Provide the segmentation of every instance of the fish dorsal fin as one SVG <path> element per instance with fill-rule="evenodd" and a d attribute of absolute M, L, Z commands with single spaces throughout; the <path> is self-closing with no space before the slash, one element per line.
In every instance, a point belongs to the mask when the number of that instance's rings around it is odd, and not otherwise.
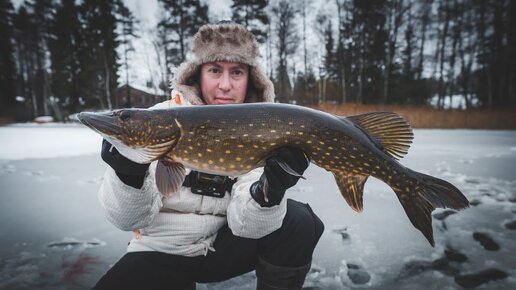
<path fill-rule="evenodd" d="M 177 162 L 173 162 L 162 159 L 160 159 L 157 165 L 155 174 L 156 180 L 156 185 L 160 193 L 167 198 L 178 192 L 182 185 L 184 181 L 186 176 L 186 172 L 185 168 L 183 164 Z"/>
<path fill-rule="evenodd" d="M 345 199 L 350 207 L 357 212 L 361 212 L 363 209 L 363 191 L 364 185 L 367 180 L 368 176 L 350 176 L 344 175 L 342 176 L 335 173 L 334 172 L 334 176 L 340 191 L 342 195 Z"/>
<path fill-rule="evenodd" d="M 383 151 L 394 158 L 399 159 L 406 155 L 413 139 L 413 133 L 409 123 L 403 118 L 396 113 L 386 112 L 374 112 L 364 114 L 346 117 L 375 139 Z"/>

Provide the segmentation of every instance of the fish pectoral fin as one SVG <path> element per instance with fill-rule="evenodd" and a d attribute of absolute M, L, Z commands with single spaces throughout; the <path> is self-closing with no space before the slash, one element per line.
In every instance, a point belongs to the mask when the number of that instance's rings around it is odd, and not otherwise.
<path fill-rule="evenodd" d="M 394 158 L 399 159 L 406 155 L 407 153 L 413 138 L 413 133 L 409 123 L 403 118 L 396 113 L 386 112 L 373 112 L 364 114 L 346 117 L 373 138 L 376 145 L 386 153 Z"/>
<path fill-rule="evenodd" d="M 345 176 L 340 176 L 334 173 L 334 176 L 340 191 L 342 195 L 345 199 L 350 207 L 357 212 L 361 212 L 363 209 L 363 188 L 368 176 L 351 176 L 343 175 Z"/>
<path fill-rule="evenodd" d="M 160 159 L 157 164 L 155 176 L 156 181 L 156 185 L 160 193 L 167 198 L 178 192 L 182 185 L 185 179 L 186 171 L 184 165 L 180 163 L 167 161 L 163 159 Z"/>
<path fill-rule="evenodd" d="M 130 146 L 125 144 L 121 141 L 115 138 L 106 137 L 104 138 L 109 142 L 125 157 L 134 162 L 142 164 L 150 163 L 158 158 L 169 150 L 173 144 L 171 141 L 166 142 L 161 144 L 152 145 L 143 147 L 134 146 Z"/>

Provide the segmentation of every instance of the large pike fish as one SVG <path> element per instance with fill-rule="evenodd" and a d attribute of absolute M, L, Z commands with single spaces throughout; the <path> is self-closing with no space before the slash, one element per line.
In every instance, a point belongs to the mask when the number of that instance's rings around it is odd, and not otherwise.
<path fill-rule="evenodd" d="M 157 188 L 166 195 L 176 192 L 182 184 L 185 176 L 185 167 L 217 175 L 238 176 L 264 165 L 265 160 L 279 147 L 290 146 L 302 149 L 314 164 L 333 173 L 341 194 L 352 208 L 359 212 L 363 209 L 363 187 L 368 177 L 373 176 L 387 183 L 395 192 L 412 224 L 423 233 L 430 244 L 434 246 L 431 212 L 436 208 L 462 209 L 468 207 L 468 201 L 456 187 L 446 181 L 414 171 L 400 164 L 397 160 L 406 154 L 413 138 L 413 134 L 409 124 L 395 113 L 379 112 L 347 117 L 342 117 L 295 105 L 264 103 L 251 104 L 190 106 L 156 110 L 146 109 L 123 109 L 105 113 L 80 113 L 78 117 L 80 121 L 100 134 L 115 146 L 124 156 L 138 163 L 148 163 L 159 160 L 156 172 Z M 294 171 L 286 166 L 285 171 Z"/>

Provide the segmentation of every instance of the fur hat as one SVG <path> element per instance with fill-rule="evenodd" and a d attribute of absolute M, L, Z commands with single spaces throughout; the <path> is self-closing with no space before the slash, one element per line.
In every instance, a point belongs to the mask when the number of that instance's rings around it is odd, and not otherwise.
<path fill-rule="evenodd" d="M 199 75 L 202 64 L 212 62 L 223 61 L 243 63 L 249 65 L 250 69 L 249 87 L 245 102 L 273 102 L 275 98 L 273 84 L 261 68 L 258 62 L 259 54 L 258 44 L 254 35 L 243 26 L 232 22 L 225 21 L 215 24 L 211 24 L 202 26 L 192 39 L 192 45 L 193 59 L 184 62 L 177 69 L 171 82 L 171 87 L 182 93 L 184 97 L 193 104 L 200 104 L 204 103 L 201 98 L 199 83 Z"/>

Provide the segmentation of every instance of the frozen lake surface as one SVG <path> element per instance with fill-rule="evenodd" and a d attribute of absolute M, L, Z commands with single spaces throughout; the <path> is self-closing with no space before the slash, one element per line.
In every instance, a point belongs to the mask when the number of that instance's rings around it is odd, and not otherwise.
<path fill-rule="evenodd" d="M 305 174 L 307 180 L 302 180 L 288 192 L 288 197 L 309 203 L 325 224 L 326 229 L 315 251 L 313 265 L 305 284 L 305 289 L 458 289 L 475 286 L 479 289 L 516 289 L 516 131 L 444 130 L 415 130 L 415 141 L 408 154 L 401 162 L 412 169 L 450 181 L 466 195 L 472 205 L 469 209 L 457 213 L 447 210 L 435 210 L 433 223 L 436 247 L 432 248 L 420 233 L 411 225 L 393 191 L 378 179 L 370 178 L 365 186 L 363 213 L 354 213 L 341 196 L 331 174 L 312 165 Z M 133 234 L 119 231 L 105 219 L 98 203 L 96 195 L 105 167 L 100 157 L 100 136 L 79 125 L 21 125 L 0 127 L 0 289 L 90 289 L 103 273 L 124 254 L 126 246 Z M 254 273 L 248 274 L 221 283 L 198 284 L 197 289 L 254 289 Z"/>

